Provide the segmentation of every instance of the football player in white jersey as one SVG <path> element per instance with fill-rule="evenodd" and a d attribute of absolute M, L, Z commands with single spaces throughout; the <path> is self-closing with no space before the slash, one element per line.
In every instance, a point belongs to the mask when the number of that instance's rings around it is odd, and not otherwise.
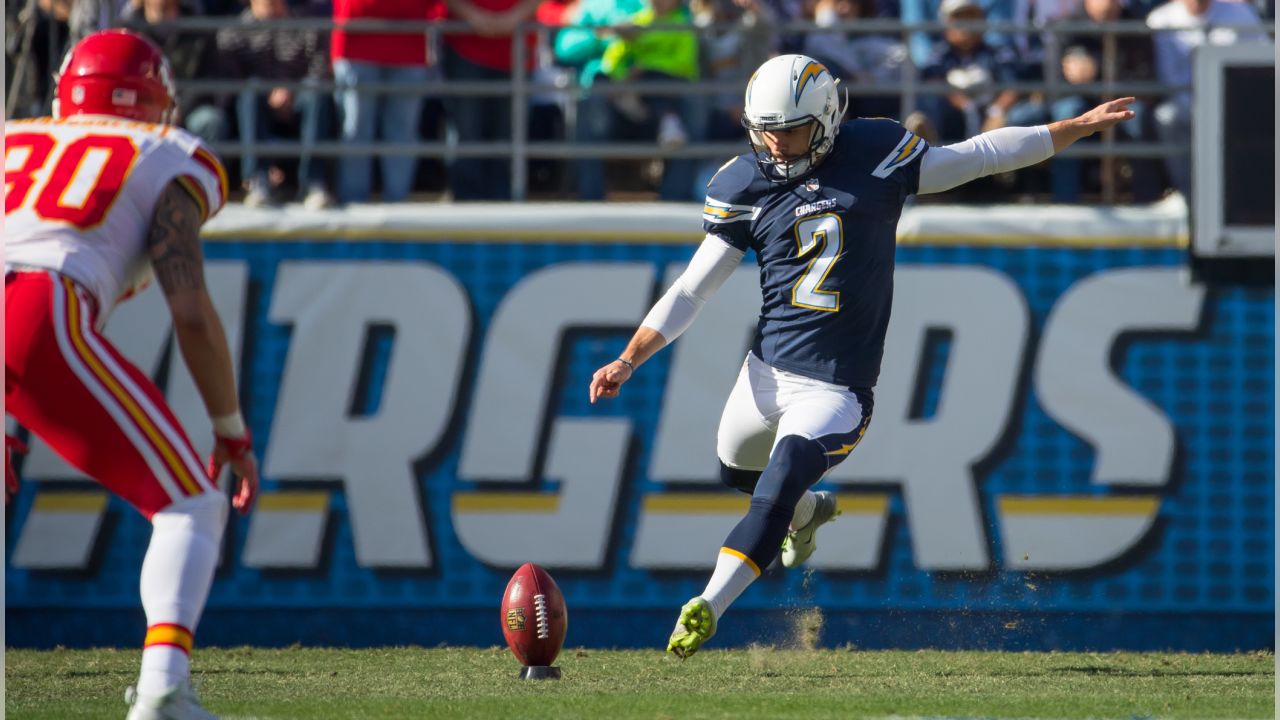
<path fill-rule="evenodd" d="M 727 537 L 705 590 L 683 606 L 667 649 L 684 659 L 714 634 L 720 616 L 780 553 L 783 566 L 795 567 L 806 561 L 816 547 L 815 530 L 838 514 L 835 495 L 809 489 L 853 451 L 869 424 L 891 308 L 897 224 L 904 203 L 910 195 L 940 192 L 979 177 L 1039 163 L 1079 139 L 1133 117 L 1128 97 L 1107 102 L 1075 118 L 1033 128 L 1007 127 L 936 149 L 892 120 L 859 118 L 846 122 L 836 80 L 822 63 L 802 55 L 782 55 L 763 63 L 747 85 L 743 121 L 753 150 L 726 163 L 709 183 L 703 218 L 707 235 L 686 270 L 648 314 L 619 358 L 593 374 L 589 400 L 615 397 L 638 366 L 688 328 L 702 306 L 739 265 L 748 250 L 755 250 L 761 273 L 762 305 L 755 339 L 722 415 L 717 444 L 722 483 L 752 495 L 749 512 Z"/>
<path fill-rule="evenodd" d="M 162 52 L 145 38 L 121 29 L 86 36 L 70 51 L 60 70 L 54 117 L 5 122 L 5 390 L 6 412 L 70 463 L 133 505 L 154 524 L 141 572 L 141 597 L 148 623 L 137 689 L 131 688 L 129 720 L 209 718 L 189 686 L 189 660 L 193 637 L 210 589 L 226 519 L 227 501 L 215 482 L 223 466 L 229 464 L 237 479 L 231 504 L 247 513 L 256 493 L 258 475 L 249 432 L 241 414 L 229 345 L 204 283 L 200 228 L 225 203 L 228 178 L 218 158 L 195 137 L 165 123 L 175 104 L 171 73 Z M 113 307 L 156 277 L 171 311 L 177 343 L 213 422 L 216 440 L 213 456 L 205 467 L 155 384 L 100 334 Z"/>

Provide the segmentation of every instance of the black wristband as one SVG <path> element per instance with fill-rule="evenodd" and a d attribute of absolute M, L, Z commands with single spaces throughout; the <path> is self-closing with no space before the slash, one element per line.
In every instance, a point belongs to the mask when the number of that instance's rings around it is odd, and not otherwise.
<path fill-rule="evenodd" d="M 616 360 L 626 365 L 633 374 L 635 370 L 634 364 L 630 361 L 620 357 Z"/>

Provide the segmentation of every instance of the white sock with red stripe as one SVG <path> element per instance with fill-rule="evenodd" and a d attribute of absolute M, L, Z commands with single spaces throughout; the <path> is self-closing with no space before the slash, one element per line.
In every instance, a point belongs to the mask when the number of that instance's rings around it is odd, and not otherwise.
<path fill-rule="evenodd" d="M 142 567 L 140 587 L 148 628 L 137 689 L 140 695 L 161 695 L 188 678 L 192 638 L 207 599 L 219 553 L 219 547 L 226 518 L 226 498 L 219 494 L 206 493 L 178 501 L 152 516 L 153 533 Z"/>
<path fill-rule="evenodd" d="M 141 695 L 154 696 L 163 695 L 189 677 L 189 655 L 185 649 L 169 645 L 152 645 L 144 647 L 141 669 L 136 691 Z M 165 626 L 154 626 L 149 632 L 149 636 L 157 628 Z"/>
<path fill-rule="evenodd" d="M 723 547 L 719 554 L 714 571 L 701 597 L 709 602 L 717 620 L 741 594 L 760 574 L 755 565 L 736 552 Z"/>

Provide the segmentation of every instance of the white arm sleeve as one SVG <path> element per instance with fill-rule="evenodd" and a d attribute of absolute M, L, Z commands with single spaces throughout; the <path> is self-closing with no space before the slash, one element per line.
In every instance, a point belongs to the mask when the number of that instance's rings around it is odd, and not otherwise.
<path fill-rule="evenodd" d="M 1014 170 L 1041 162 L 1054 155 L 1053 140 L 1046 125 L 1031 127 L 1006 127 L 981 134 L 962 142 L 950 145 L 930 148 L 921 161 L 918 194 L 942 192 L 984 176 Z"/>
<path fill-rule="evenodd" d="M 690 326 L 705 303 L 723 284 L 738 266 L 745 255 L 745 251 L 734 248 L 717 235 L 708 234 L 695 253 L 686 269 L 668 290 L 654 305 L 641 324 L 660 333 L 668 343 L 672 342 Z"/>

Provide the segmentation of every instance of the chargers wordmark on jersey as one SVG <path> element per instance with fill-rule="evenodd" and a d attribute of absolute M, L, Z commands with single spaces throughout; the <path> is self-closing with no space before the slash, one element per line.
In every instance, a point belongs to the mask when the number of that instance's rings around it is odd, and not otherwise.
<path fill-rule="evenodd" d="M 833 198 L 827 198 L 811 203 L 798 206 L 793 213 L 797 217 L 818 213 L 827 210 L 833 209 L 838 207 L 839 201 Z"/>

